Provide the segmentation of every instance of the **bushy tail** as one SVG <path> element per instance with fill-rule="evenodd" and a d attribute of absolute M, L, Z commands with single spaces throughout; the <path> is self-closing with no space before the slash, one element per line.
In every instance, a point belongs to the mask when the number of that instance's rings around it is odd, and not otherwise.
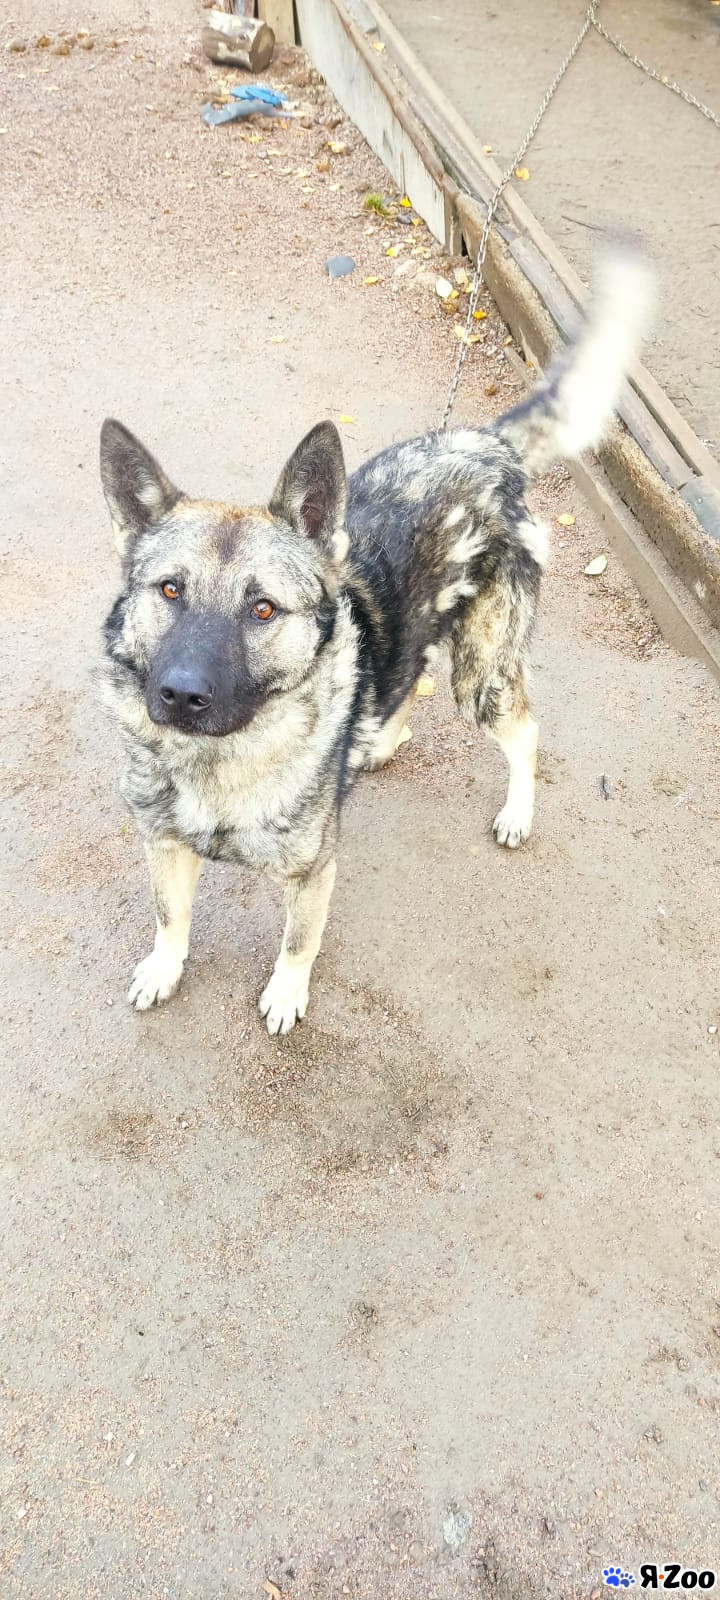
<path fill-rule="evenodd" d="M 610 422 L 621 391 L 623 380 L 638 350 L 651 316 L 654 300 L 654 275 L 647 259 L 637 248 L 627 245 L 615 247 L 601 259 L 588 314 L 572 345 L 553 360 L 546 375 L 528 398 L 495 425 L 518 452 L 530 477 L 540 476 L 557 458 L 574 459 L 585 449 L 597 446 Z"/>

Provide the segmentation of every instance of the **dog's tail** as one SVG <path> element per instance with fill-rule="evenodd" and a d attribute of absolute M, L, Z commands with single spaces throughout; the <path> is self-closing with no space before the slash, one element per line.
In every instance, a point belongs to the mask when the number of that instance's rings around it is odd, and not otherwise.
<path fill-rule="evenodd" d="M 553 360 L 545 377 L 529 397 L 496 424 L 497 430 L 516 449 L 530 478 L 538 477 L 558 458 L 573 460 L 585 449 L 598 446 L 611 420 L 626 374 L 636 354 L 650 319 L 654 300 L 654 277 L 647 258 L 632 244 L 617 245 L 601 259 L 587 316 L 571 346 Z"/>

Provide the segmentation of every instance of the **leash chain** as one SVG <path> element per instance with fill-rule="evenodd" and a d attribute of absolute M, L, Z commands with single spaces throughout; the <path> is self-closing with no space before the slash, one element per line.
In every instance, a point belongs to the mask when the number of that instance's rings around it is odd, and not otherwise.
<path fill-rule="evenodd" d="M 508 167 L 503 174 L 488 203 L 467 310 L 464 335 L 471 331 L 483 280 L 483 269 L 489 238 L 497 208 L 505 189 L 523 158 L 561 82 L 591 27 L 623 56 L 650 77 L 675 93 L 687 103 L 697 109 L 716 126 L 720 129 L 720 118 L 713 110 L 666 76 L 660 74 L 631 52 L 597 20 L 596 13 L 599 0 L 590 0 L 579 33 L 546 92 L 533 121 Z M 464 337 L 459 347 L 440 427 L 445 428 L 453 408 L 468 346 Z"/>

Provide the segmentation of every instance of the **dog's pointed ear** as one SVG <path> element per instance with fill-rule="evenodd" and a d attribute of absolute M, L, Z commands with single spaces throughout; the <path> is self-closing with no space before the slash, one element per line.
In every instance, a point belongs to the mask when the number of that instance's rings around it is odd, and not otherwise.
<path fill-rule="evenodd" d="M 116 544 L 121 556 L 126 556 L 135 539 L 161 520 L 181 498 L 181 492 L 172 484 L 150 452 L 120 422 L 107 418 L 101 429 L 100 466 L 103 489 L 110 512 Z"/>
<path fill-rule="evenodd" d="M 301 442 L 283 469 L 268 508 L 272 515 L 283 519 L 294 529 L 319 543 L 334 560 L 341 560 L 346 551 L 347 541 L 343 531 L 347 497 L 347 483 L 341 441 L 336 429 L 332 423 L 324 421 L 311 430 Z"/>

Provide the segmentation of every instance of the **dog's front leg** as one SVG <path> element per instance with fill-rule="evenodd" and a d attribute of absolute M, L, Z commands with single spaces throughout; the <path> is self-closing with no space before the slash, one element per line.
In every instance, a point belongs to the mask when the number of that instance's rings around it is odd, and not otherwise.
<path fill-rule="evenodd" d="M 319 950 L 336 873 L 336 861 L 332 859 L 302 878 L 290 880 L 286 888 L 287 919 L 283 941 L 273 974 L 259 1001 L 259 1008 L 271 1035 L 288 1033 L 298 1019 L 303 1017 L 307 1008 L 311 969 Z"/>
<path fill-rule="evenodd" d="M 128 995 L 129 1002 L 138 1010 L 144 1010 L 169 998 L 178 986 L 187 956 L 194 894 L 202 861 L 192 850 L 170 839 L 145 844 L 156 914 L 156 936 L 153 951 L 136 968 Z"/>

